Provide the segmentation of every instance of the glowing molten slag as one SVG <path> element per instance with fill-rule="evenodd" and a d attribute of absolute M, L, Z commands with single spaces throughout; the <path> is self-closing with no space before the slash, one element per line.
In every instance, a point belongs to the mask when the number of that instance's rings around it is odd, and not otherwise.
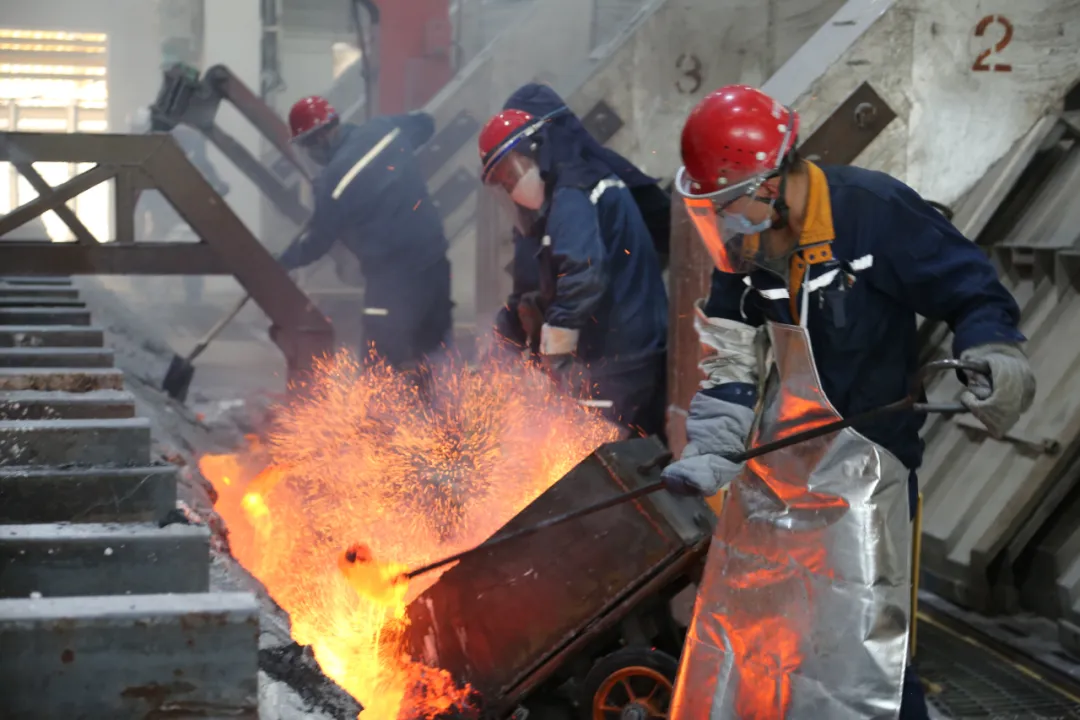
<path fill-rule="evenodd" d="M 554 392 L 544 377 L 533 369 L 508 374 L 493 364 L 475 369 L 444 369 L 434 375 L 435 400 L 424 403 L 411 383 L 382 364 L 366 370 L 343 353 L 319 367 L 302 403 L 279 408 L 269 442 L 238 455 L 208 455 L 198 465 L 219 495 L 216 508 L 227 524 L 232 552 L 290 615 L 294 640 L 312 648 L 323 671 L 365 705 L 364 717 L 380 720 L 432 718 L 467 703 L 468 688 L 457 687 L 447 672 L 413 661 L 405 652 L 406 604 L 437 581 L 437 572 L 408 583 L 396 580 L 403 571 L 480 544 L 599 445 L 618 438 L 619 429 Z"/>

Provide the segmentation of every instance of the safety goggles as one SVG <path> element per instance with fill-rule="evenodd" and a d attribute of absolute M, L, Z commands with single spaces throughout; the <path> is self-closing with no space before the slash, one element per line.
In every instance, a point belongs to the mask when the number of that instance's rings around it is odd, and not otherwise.
<path fill-rule="evenodd" d="M 694 194 L 690 178 L 682 166 L 676 175 L 676 187 L 681 196 L 694 227 L 717 267 L 722 273 L 745 274 L 762 264 L 759 233 L 745 225 L 744 216 L 726 213 L 734 204 L 743 199 L 752 200 L 761 186 L 771 176 L 766 173 L 722 188 L 711 193 Z"/>

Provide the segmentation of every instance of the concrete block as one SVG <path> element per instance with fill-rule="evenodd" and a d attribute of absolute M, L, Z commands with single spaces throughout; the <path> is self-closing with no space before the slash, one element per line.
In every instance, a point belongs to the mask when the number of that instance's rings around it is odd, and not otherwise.
<path fill-rule="evenodd" d="M 117 720 L 156 718 L 257 718 L 257 644 L 260 617 L 255 596 L 246 593 L 198 594 L 0 600 L 0 697 L 10 718 L 108 718 Z"/>
<path fill-rule="evenodd" d="M 46 297 L 31 295 L 9 295 L 0 293 L 0 308 L 85 308 L 86 304 L 78 298 L 68 298 Z"/>
<path fill-rule="evenodd" d="M 29 597 L 36 592 L 47 598 L 84 595 L 106 595 L 207 592 L 209 585 L 209 529 L 204 526 L 176 524 L 161 528 L 155 523 L 113 523 L 109 524 L 44 524 L 0 526 L 0 598 Z"/>
<path fill-rule="evenodd" d="M 79 523 L 129 522 L 158 522 L 177 506 L 177 469 L 173 464 L 132 468 L 38 468 L 22 466 L 0 467 L 0 525 L 66 522 Z"/>
<path fill-rule="evenodd" d="M 42 307 L 0 307 L 0 325 L 80 325 L 85 326 L 90 324 L 90 311 L 84 308 Z"/>
<path fill-rule="evenodd" d="M 15 296 L 61 298 L 67 298 L 74 299 L 79 297 L 79 290 L 73 286 L 55 285 L 10 285 L 0 284 L 0 297 L 10 297 Z"/>
<path fill-rule="evenodd" d="M 81 393 L 103 390 L 122 390 L 124 377 L 122 370 L 110 368 L 0 368 L 0 392 L 9 391 L 53 391 Z"/>
<path fill-rule="evenodd" d="M 92 368 L 112 367 L 114 363 L 114 354 L 112 349 L 67 347 L 61 348 L 0 348 L 0 367 L 37 367 Z"/>
<path fill-rule="evenodd" d="M 104 343 L 104 334 L 102 329 L 97 327 L 56 325 L 50 326 L 34 326 L 0 325 L 0 347 L 102 347 Z"/>
<path fill-rule="evenodd" d="M 135 417 L 135 400 L 133 395 L 127 392 L 114 390 L 103 390 L 85 393 L 26 391 L 0 392 L 0 420 L 110 419 Z"/>
<path fill-rule="evenodd" d="M 0 421 L 0 465 L 67 465 L 144 466 L 150 463 L 151 427 L 147 418 L 123 419 L 57 420 L 14 420 Z"/>

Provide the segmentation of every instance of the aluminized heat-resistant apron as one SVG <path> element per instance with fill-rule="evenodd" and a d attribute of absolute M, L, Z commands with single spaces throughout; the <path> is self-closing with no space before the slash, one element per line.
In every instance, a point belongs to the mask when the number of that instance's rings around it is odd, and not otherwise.
<path fill-rule="evenodd" d="M 890 453 L 850 428 L 750 460 L 743 473 L 731 483 L 715 530 L 681 662 L 671 717 L 675 720 L 738 719 L 745 720 L 839 720 L 898 717 L 907 654 L 910 610 L 911 540 L 908 501 L 908 470 Z M 822 389 L 805 329 L 797 326 L 770 323 L 768 329 L 775 359 L 765 387 L 762 408 L 751 436 L 751 448 L 840 419 Z"/>

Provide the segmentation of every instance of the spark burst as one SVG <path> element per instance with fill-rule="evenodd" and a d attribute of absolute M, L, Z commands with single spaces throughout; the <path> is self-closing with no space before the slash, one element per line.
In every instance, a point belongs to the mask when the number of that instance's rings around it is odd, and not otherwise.
<path fill-rule="evenodd" d="M 457 687 L 446 672 L 412 661 L 403 648 L 407 603 L 438 580 L 439 572 L 387 589 L 385 578 L 482 543 L 598 446 L 619 438 L 619 429 L 556 392 L 541 371 L 527 366 L 511 372 L 490 361 L 472 369 L 447 365 L 434 373 L 435 401 L 425 405 L 408 379 L 381 364 L 366 368 L 345 352 L 319 364 L 302 403 L 281 407 L 268 442 L 236 455 L 208 455 L 199 467 L 218 492 L 216 508 L 228 525 L 232 552 L 290 615 L 294 640 L 312 647 L 323 671 L 364 705 L 367 718 L 428 720 L 468 701 L 469 688 Z M 358 542 L 368 546 L 381 565 L 359 572 L 341 557 Z"/>

